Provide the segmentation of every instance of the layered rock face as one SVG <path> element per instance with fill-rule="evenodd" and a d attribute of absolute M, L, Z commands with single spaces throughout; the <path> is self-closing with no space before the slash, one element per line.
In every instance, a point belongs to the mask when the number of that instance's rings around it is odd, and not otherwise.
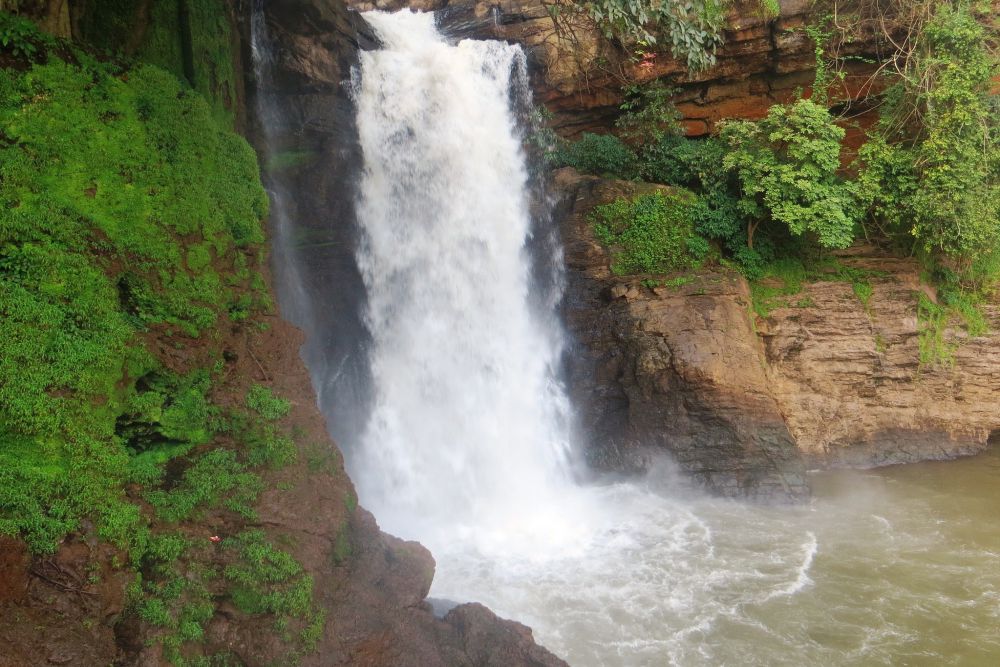
<path fill-rule="evenodd" d="M 809 306 L 778 308 L 757 326 L 763 342 L 771 391 L 780 405 L 789 429 L 810 466 L 870 466 L 949 458 L 979 452 L 986 448 L 991 433 L 1000 430 L 1000 307 L 995 303 L 982 306 L 990 331 L 973 339 L 957 324 L 943 331 L 943 348 L 952 350 L 950 360 L 920 364 L 920 332 L 929 325 L 917 319 L 917 302 L 921 292 L 934 299 L 934 291 L 919 281 L 920 270 L 915 262 L 884 257 L 861 248 L 844 255 L 843 263 L 885 274 L 871 279 L 872 295 L 867 304 L 862 303 L 848 282 L 818 282 L 805 285 L 796 300 Z"/>
<path fill-rule="evenodd" d="M 972 339 L 957 324 L 943 331 L 943 348 L 951 351 L 951 361 L 920 364 L 920 337 L 927 324 L 917 320 L 918 295 L 935 296 L 930 287 L 921 284 L 917 264 L 854 248 L 839 258 L 847 266 L 879 272 L 871 279 L 872 297 L 864 304 L 849 283 L 832 280 L 811 283 L 764 319 L 752 315 L 748 286 L 739 274 L 713 269 L 699 272 L 679 287 L 650 286 L 642 277 L 617 277 L 610 273 L 608 252 L 595 240 L 588 214 L 597 205 L 659 187 L 580 176 L 571 170 L 559 170 L 554 183 L 565 198 L 560 216 L 568 271 L 566 318 L 577 345 L 569 362 L 571 392 L 590 438 L 591 459 L 600 466 L 628 471 L 643 468 L 649 451 L 664 450 L 708 489 L 724 495 L 764 498 L 801 498 L 809 493 L 802 474 L 805 467 L 874 466 L 953 457 L 980 452 L 1000 430 L 1000 305 L 984 306 L 991 332 Z"/>
<path fill-rule="evenodd" d="M 579 176 L 571 170 L 560 170 L 555 177 L 557 187 L 568 194 L 567 211 L 561 217 L 568 275 L 565 309 L 567 325 L 576 343 L 569 362 L 570 393 L 582 418 L 591 460 L 602 468 L 633 470 L 643 467 L 651 451 L 664 450 L 688 473 L 714 493 L 732 497 L 800 499 L 809 496 L 801 458 L 784 423 L 778 403 L 770 391 L 761 347 L 749 318 L 749 288 L 735 272 L 707 272 L 679 288 L 643 286 L 642 277 L 616 277 L 610 273 L 607 253 L 595 239 L 588 215 L 595 205 L 658 187 Z"/>

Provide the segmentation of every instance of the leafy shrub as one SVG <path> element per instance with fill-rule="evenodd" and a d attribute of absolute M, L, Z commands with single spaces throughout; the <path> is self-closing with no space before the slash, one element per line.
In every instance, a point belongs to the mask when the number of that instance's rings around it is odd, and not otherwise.
<path fill-rule="evenodd" d="M 247 530 L 232 538 L 225 540 L 224 545 L 239 552 L 239 559 L 224 569 L 225 579 L 233 585 L 232 598 L 235 605 L 244 613 L 253 614 L 269 613 L 276 616 L 276 627 L 285 630 L 292 620 L 298 620 L 303 629 L 298 639 L 306 652 L 315 646 L 315 635 L 321 634 L 323 622 L 321 612 L 315 608 L 313 600 L 313 579 L 291 555 L 269 543 L 261 530 Z"/>
<path fill-rule="evenodd" d="M 653 182 L 690 187 L 699 187 L 705 190 L 714 190 L 726 184 L 729 180 L 725 170 L 721 168 L 723 158 L 727 151 L 727 146 L 716 138 L 698 139 L 691 139 L 675 134 L 666 134 L 657 140 L 646 144 L 641 151 L 641 172 L 646 180 Z"/>
<path fill-rule="evenodd" d="M 621 199 L 595 208 L 592 214 L 597 237 L 612 248 L 612 271 L 617 274 L 642 273 L 661 273 L 699 266 L 711 250 L 708 243 L 695 233 L 691 213 L 691 194 L 664 194 L 661 190 L 650 194 L 641 195 L 631 200 Z"/>
<path fill-rule="evenodd" d="M 246 403 L 249 408 L 253 410 L 266 419 L 271 420 L 277 420 L 282 418 L 287 415 L 290 409 L 290 404 L 288 400 L 276 396 L 266 387 L 254 384 L 250 389 L 246 397 Z"/>
<path fill-rule="evenodd" d="M 615 136 L 584 133 L 580 139 L 574 142 L 565 143 L 556 150 L 553 159 L 556 166 L 567 166 L 572 167 L 583 173 L 629 179 L 638 175 L 637 158 L 635 152 Z"/>
<path fill-rule="evenodd" d="M 748 218 L 747 246 L 753 248 L 755 231 L 760 224 L 771 222 L 783 224 L 793 236 L 812 234 L 821 246 L 829 248 L 846 248 L 853 240 L 857 210 L 852 187 L 838 178 L 840 144 L 846 132 L 836 126 L 827 110 L 808 100 L 800 100 L 793 105 L 773 105 L 765 119 L 756 122 L 742 121 L 726 123 L 720 134 L 731 150 L 722 161 L 725 168 L 735 170 L 741 185 L 740 211 Z"/>
<path fill-rule="evenodd" d="M 652 45 L 662 41 L 669 44 L 675 57 L 685 60 L 691 70 L 702 70 L 715 63 L 715 48 L 721 43 L 727 2 L 723 0 L 668 0 L 661 2 L 617 0 L 597 0 L 583 6 L 609 40 L 613 38 L 629 43 Z"/>
<path fill-rule="evenodd" d="M 33 58 L 43 48 L 52 46 L 54 42 L 52 37 L 40 31 L 33 22 L 25 18 L 13 15 L 7 12 L 0 11 L 0 45 L 15 57 L 29 59 Z"/>
<path fill-rule="evenodd" d="M 1000 170 L 996 169 L 1000 161 L 1000 117 L 990 93 L 991 79 L 996 73 L 996 61 L 990 50 L 986 31 L 965 3 L 938 3 L 933 16 L 920 34 L 910 65 L 912 71 L 889 91 L 882 124 L 860 153 L 859 197 L 869 211 L 876 231 L 899 237 L 911 236 L 924 251 L 955 261 L 974 283 L 996 278 L 972 269 L 976 259 L 993 254 L 1000 245 Z"/>
<path fill-rule="evenodd" d="M 246 470 L 231 450 L 215 449 L 201 456 L 186 470 L 180 483 L 170 490 L 157 489 L 146 493 L 146 498 L 155 509 L 158 517 L 167 522 L 178 522 L 193 517 L 198 510 L 218 505 L 222 501 L 230 509 L 248 518 L 255 516 L 252 506 L 263 487 L 260 477 Z"/>
<path fill-rule="evenodd" d="M 620 108 L 623 112 L 616 121 L 616 126 L 623 138 L 631 143 L 640 143 L 657 142 L 669 136 L 680 136 L 683 131 L 678 122 L 680 115 L 671 99 L 677 90 L 668 86 L 659 79 L 641 86 L 637 85 L 626 87 L 625 92 L 626 97 Z"/>
<path fill-rule="evenodd" d="M 293 463 L 297 457 L 297 450 L 294 442 L 290 437 L 278 433 L 273 426 L 269 425 L 256 431 L 248 432 L 243 436 L 248 448 L 246 460 L 249 465 L 254 466 L 266 465 L 279 469 Z"/>

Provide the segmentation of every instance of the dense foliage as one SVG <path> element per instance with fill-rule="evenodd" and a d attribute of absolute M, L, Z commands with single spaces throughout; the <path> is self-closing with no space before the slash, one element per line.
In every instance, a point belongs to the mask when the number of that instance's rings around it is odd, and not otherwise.
<path fill-rule="evenodd" d="M 597 207 L 593 213 L 596 233 L 599 239 L 613 248 L 612 271 L 617 274 L 642 273 L 661 273 L 697 267 L 711 251 L 707 241 L 695 233 L 691 212 L 690 193 L 668 193 L 658 190 L 632 199 L 619 199 L 611 203 Z"/>
<path fill-rule="evenodd" d="M 598 175 L 608 175 L 620 178 L 633 178 L 637 176 L 636 163 L 637 157 L 634 151 L 614 135 L 598 135 L 590 133 L 584 133 L 578 141 L 561 144 L 550 157 L 557 166 L 570 166 L 582 172 Z"/>
<path fill-rule="evenodd" d="M 658 82 L 644 87 L 627 86 L 616 136 L 587 135 L 577 143 L 560 146 L 553 160 L 586 172 L 684 187 L 696 195 L 683 201 L 694 232 L 717 243 L 725 261 L 733 264 L 755 283 L 752 290 L 760 315 L 777 302 L 790 305 L 803 280 L 840 278 L 851 282 L 856 296 L 867 305 L 873 288 L 845 267 L 829 268 L 825 251 L 850 246 L 862 232 L 868 242 L 919 256 L 927 267 L 923 277 L 938 288 L 936 301 L 924 296 L 918 309 L 923 364 L 949 360 L 952 350 L 944 331 L 959 321 L 972 337 L 984 333 L 987 324 L 977 305 L 989 297 L 1000 275 L 1000 106 L 995 90 L 998 59 L 978 4 L 959 0 L 937 4 L 920 0 L 919 7 L 895 1 L 888 10 L 865 2 L 855 9 L 869 30 L 886 30 L 886 44 L 897 51 L 878 71 L 890 80 L 880 103 L 881 122 L 871 130 L 855 164 L 845 167 L 840 149 L 846 132 L 827 108 L 827 92 L 842 75 L 843 60 L 831 59 L 826 48 L 850 37 L 851 21 L 821 23 L 804 29 L 816 46 L 817 71 L 813 98 L 773 107 L 762 121 L 725 121 L 716 136 L 694 141 L 681 136 L 669 88 Z M 612 265 L 620 272 L 667 271 L 678 263 L 638 260 L 619 249 L 626 246 L 620 230 L 612 235 L 599 214 L 597 236 L 619 250 Z M 677 255 L 676 237 L 648 235 L 633 243 L 637 259 Z M 611 205 L 623 219 L 636 203 L 621 199 Z M 892 26 L 906 26 L 907 32 L 896 37 Z"/>
<path fill-rule="evenodd" d="M 654 45 L 661 40 L 667 43 L 676 57 L 686 60 L 690 69 L 695 70 L 705 69 L 715 63 L 715 49 L 722 41 L 721 30 L 724 23 L 727 2 L 723 0 L 669 0 L 658 2 L 627 0 L 593 0 L 585 5 L 587 11 L 596 22 L 608 39 L 616 38 L 632 40 L 645 45 Z"/>
<path fill-rule="evenodd" d="M 706 69 L 714 64 L 716 48 L 723 43 L 723 30 L 727 13 L 733 0 L 589 0 L 585 2 L 550 2 L 544 3 L 559 28 L 564 14 L 569 16 L 570 20 L 561 31 L 571 38 L 575 35 L 580 20 L 584 18 L 608 40 L 630 48 L 653 50 L 661 46 L 668 46 L 673 56 L 685 62 L 690 70 L 695 71 Z M 778 0 L 759 0 L 760 14 L 770 18 L 775 17 L 781 12 Z"/>
<path fill-rule="evenodd" d="M 753 249 L 754 233 L 759 225 L 766 222 L 784 225 L 793 236 L 813 234 L 821 247 L 844 248 L 852 243 L 855 220 L 853 189 L 838 178 L 839 159 L 844 130 L 836 125 L 826 109 L 809 100 L 799 100 L 792 105 L 773 105 L 765 119 L 757 122 L 738 121 L 725 124 L 720 135 L 730 150 L 723 159 L 724 168 L 735 171 L 742 190 L 737 207 L 748 220 L 747 247 Z"/>
<path fill-rule="evenodd" d="M 0 13 L 0 136 L 0 487 L 0 533 L 22 537 L 36 555 L 55 551 L 70 532 L 109 541 L 125 551 L 117 566 L 133 568 L 127 612 L 146 624 L 145 641 L 161 643 L 166 661 L 178 666 L 224 664 L 226 655 L 205 656 L 203 634 L 221 599 L 231 598 L 244 613 L 273 616 L 275 633 L 287 644 L 287 665 L 315 647 L 325 620 L 312 598 L 312 580 L 290 554 L 259 531 L 239 529 L 257 517 L 257 497 L 266 489 L 267 469 L 279 469 L 297 461 L 298 446 L 284 421 L 292 405 L 263 386 L 254 385 L 222 406 L 213 397 L 230 372 L 222 342 L 247 327 L 264 325 L 256 316 L 271 305 L 259 272 L 267 201 L 252 148 L 231 130 L 232 118 L 214 86 L 204 90 L 167 47 L 177 41 L 177 4 L 157 2 L 140 54 L 178 72 L 117 57 L 98 59 L 92 51 L 39 33 L 30 21 Z M 127 31 L 138 3 L 122 0 L 96 7 L 84 31 L 106 26 L 108 46 L 125 48 L 114 36 Z M 198 30 L 227 35 L 223 2 L 206 0 L 186 4 L 196 20 L 204 9 L 214 18 Z M 237 534 L 225 542 L 189 537 L 207 517 Z M 222 76 L 231 66 L 231 52 L 207 53 L 199 66 Z"/>
<path fill-rule="evenodd" d="M 994 257 L 1000 244 L 1000 128 L 995 99 L 990 95 L 991 79 L 996 73 L 996 61 L 988 48 L 986 32 L 966 6 L 943 3 L 922 31 L 911 66 L 913 78 L 900 79 L 889 92 L 881 126 L 861 152 L 860 191 L 863 204 L 871 211 L 872 225 L 880 232 L 893 237 L 912 236 L 923 251 L 947 259 L 967 272 L 977 260 Z"/>
<path fill-rule="evenodd" d="M 130 385 L 156 365 L 137 339 L 143 329 L 163 325 L 193 337 L 209 330 L 237 303 L 236 290 L 249 281 L 256 254 L 247 250 L 263 240 L 260 222 L 267 208 L 251 148 L 241 139 L 217 125 L 203 99 L 181 87 L 172 75 L 144 65 L 124 73 L 81 57 L 79 65 L 54 57 L 25 71 L 0 70 L 0 161 L 4 175 L 0 188 L 0 347 L 0 432 L 9 444 L 1 453 L 4 505 L 2 524 L 5 532 L 21 530 L 36 548 L 51 548 L 53 540 L 77 524 L 82 514 L 97 510 L 107 531 L 123 541 L 136 511 L 120 503 L 120 487 L 128 459 L 115 431 L 117 417 L 130 400 Z"/>

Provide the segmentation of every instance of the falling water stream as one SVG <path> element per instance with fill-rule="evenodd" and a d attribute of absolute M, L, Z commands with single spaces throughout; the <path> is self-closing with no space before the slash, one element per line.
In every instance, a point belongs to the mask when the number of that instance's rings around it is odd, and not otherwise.
<path fill-rule="evenodd" d="M 575 665 L 995 664 L 1000 654 L 1000 532 L 995 515 L 1000 458 L 880 472 L 815 475 L 817 499 L 807 506 L 764 508 L 705 498 L 682 488 L 668 466 L 640 481 L 579 484 L 574 478 L 570 407 L 557 373 L 563 338 L 552 317 L 540 317 L 529 240 L 536 233 L 529 210 L 529 179 L 516 112 L 525 94 L 525 57 L 518 46 L 486 41 L 449 42 L 437 32 L 431 13 L 366 14 L 383 48 L 362 53 L 356 89 L 357 121 L 364 158 L 358 214 L 362 237 L 357 256 L 366 289 L 373 401 L 368 424 L 348 462 L 362 499 L 386 531 L 427 544 L 438 561 L 432 596 L 458 601 L 477 600 L 534 628 L 537 640 Z"/>

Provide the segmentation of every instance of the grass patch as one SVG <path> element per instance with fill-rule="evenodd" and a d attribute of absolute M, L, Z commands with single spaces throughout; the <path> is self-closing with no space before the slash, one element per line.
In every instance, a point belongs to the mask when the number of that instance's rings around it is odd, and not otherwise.
<path fill-rule="evenodd" d="M 290 409 L 290 402 L 285 399 L 274 396 L 270 389 L 260 385 L 253 385 L 249 391 L 246 398 L 247 407 L 266 419 L 271 421 L 278 420 L 286 416 Z"/>
<path fill-rule="evenodd" d="M 803 308 L 816 306 L 811 296 L 794 300 L 790 297 L 800 294 L 806 283 L 824 281 L 843 282 L 851 284 L 853 292 L 868 312 L 873 291 L 871 279 L 884 276 L 884 272 L 862 269 L 846 265 L 834 258 L 816 261 L 804 262 L 798 259 L 787 259 L 777 260 L 766 265 L 761 272 L 763 277 L 750 283 L 751 294 L 754 312 L 761 317 L 766 319 L 775 308 L 794 307 Z"/>

